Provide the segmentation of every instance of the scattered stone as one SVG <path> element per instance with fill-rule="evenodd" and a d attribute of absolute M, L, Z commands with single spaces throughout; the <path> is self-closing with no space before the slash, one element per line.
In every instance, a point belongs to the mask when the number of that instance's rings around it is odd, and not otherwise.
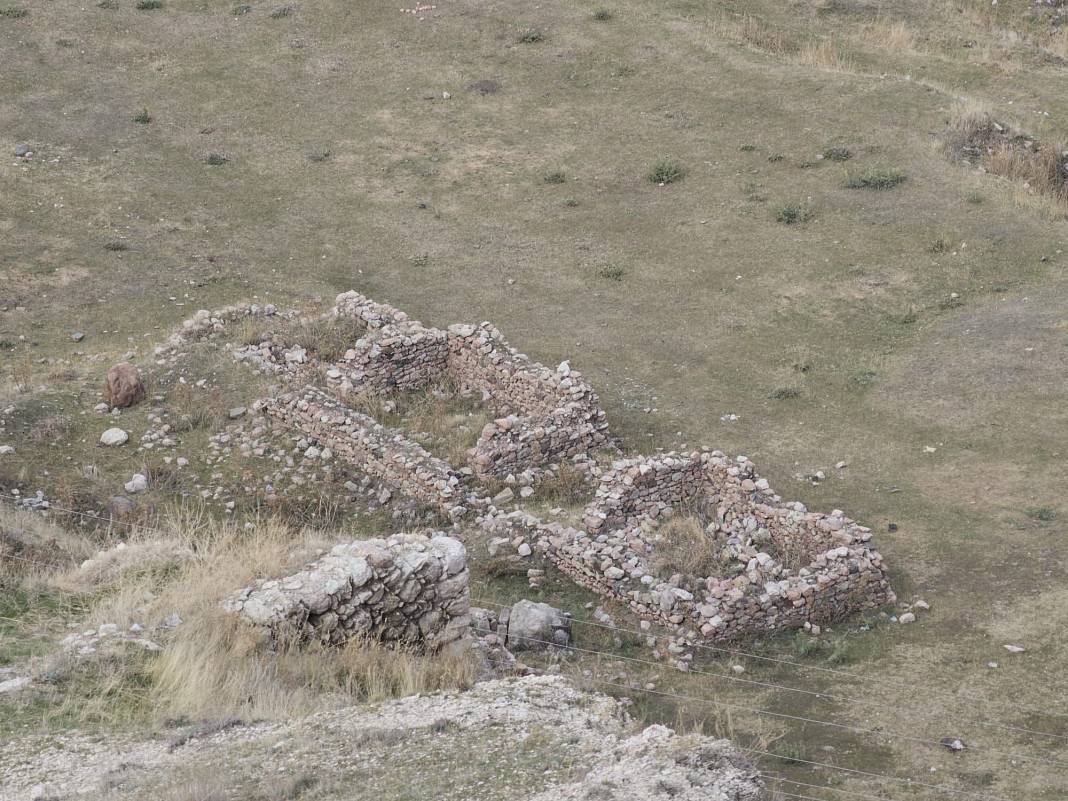
<path fill-rule="evenodd" d="M 243 406 L 239 406 L 230 409 L 228 413 L 229 419 L 237 419 L 245 415 L 247 411 L 247 408 Z"/>
<path fill-rule="evenodd" d="M 543 650 L 552 646 L 565 647 L 571 643 L 571 620 L 569 616 L 548 604 L 535 602 L 524 599 L 513 605 L 502 622 L 507 625 L 506 645 L 511 651 L 534 650 Z"/>
<path fill-rule="evenodd" d="M 126 408 L 138 403 L 145 397 L 145 387 L 137 367 L 129 362 L 120 362 L 108 370 L 105 383 L 104 399 L 111 407 Z"/>
<path fill-rule="evenodd" d="M 965 743 L 959 738 L 944 737 L 940 741 L 941 745 L 953 752 L 960 752 L 966 749 Z"/>
<path fill-rule="evenodd" d="M 114 427 L 106 430 L 100 437 L 100 444 L 110 447 L 123 445 L 128 441 L 129 437 L 128 433 L 120 428 Z"/>
<path fill-rule="evenodd" d="M 14 454 L 16 451 L 14 447 L 10 445 L 2 445 L 0 448 L 0 455 L 7 455 Z"/>
<path fill-rule="evenodd" d="M 1011 644 L 1005 644 L 1003 647 L 1011 653 L 1023 653 L 1026 649 L 1023 647 Z"/>
<path fill-rule="evenodd" d="M 495 505 L 503 505 L 510 502 L 514 499 L 515 495 L 514 491 L 509 487 L 507 487 L 492 497 L 492 500 Z"/>
<path fill-rule="evenodd" d="M 898 622 L 902 624 L 909 624 L 915 622 L 916 616 L 912 612 L 908 612 L 903 614 L 898 618 Z"/>
<path fill-rule="evenodd" d="M 76 343 L 81 342 L 85 337 L 85 333 L 80 331 L 76 331 L 71 333 L 71 339 Z"/>
<path fill-rule="evenodd" d="M 142 492 L 148 489 L 148 480 L 146 476 L 138 473 L 133 475 L 130 481 L 126 482 L 124 487 L 127 492 L 132 494 Z"/>
<path fill-rule="evenodd" d="M 14 153 L 15 157 L 24 157 L 32 155 L 32 149 L 28 144 L 20 143 L 15 146 Z"/>

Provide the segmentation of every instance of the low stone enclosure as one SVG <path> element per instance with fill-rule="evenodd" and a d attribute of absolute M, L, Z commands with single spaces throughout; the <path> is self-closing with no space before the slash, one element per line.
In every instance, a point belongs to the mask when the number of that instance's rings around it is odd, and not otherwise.
<path fill-rule="evenodd" d="M 388 644 L 404 644 L 436 650 L 464 639 L 470 624 L 470 600 L 466 551 L 462 543 L 439 532 L 432 536 L 407 534 L 337 545 L 330 552 L 294 575 L 285 578 L 260 581 L 228 598 L 222 606 L 253 624 L 270 630 L 275 636 L 284 634 L 338 645 L 353 637 L 364 637 Z"/>
<path fill-rule="evenodd" d="M 732 461 L 719 452 L 702 451 L 617 461 L 600 479 L 595 498 L 584 511 L 584 530 L 546 523 L 524 514 L 488 514 L 481 519 L 485 528 L 511 544 L 530 544 L 581 585 L 626 604 L 641 617 L 689 632 L 696 638 L 717 641 L 831 620 L 896 601 L 880 555 L 871 545 L 871 532 L 835 510 L 829 515 L 808 512 L 801 503 L 783 503 L 744 456 Z M 707 547 L 711 557 L 703 564 L 710 575 L 658 575 L 658 557 L 675 544 L 660 536 L 660 521 L 689 513 L 699 524 L 698 536 L 708 540 L 686 543 L 687 547 Z"/>
<path fill-rule="evenodd" d="M 821 515 L 776 495 L 747 459 L 707 450 L 618 460 L 602 473 L 592 453 L 614 447 L 595 391 L 565 362 L 552 371 L 509 347 L 492 324 L 450 326 L 447 330 L 428 328 L 394 308 L 350 291 L 339 296 L 328 318 L 355 322 L 356 339 L 337 363 L 316 362 L 300 347 L 286 347 L 271 339 L 235 350 L 234 357 L 279 375 L 300 388 L 256 403 L 269 417 L 314 440 L 361 471 L 392 486 L 457 523 L 468 510 L 475 510 L 482 535 L 512 546 L 520 559 L 537 552 L 581 585 L 625 604 L 641 617 L 671 627 L 682 637 L 718 641 L 828 621 L 895 602 L 880 553 L 872 547 L 871 532 L 837 510 Z M 437 388 L 449 384 L 462 396 L 476 395 L 500 417 L 484 427 L 465 467 L 457 467 L 431 454 L 400 430 L 387 428 L 353 407 L 400 391 Z M 578 528 L 544 521 L 523 512 L 498 510 L 479 482 L 521 472 L 534 473 L 568 459 L 599 483 Z M 268 307 L 232 307 L 217 313 L 199 312 L 169 344 L 214 336 L 242 316 L 292 317 Z"/>

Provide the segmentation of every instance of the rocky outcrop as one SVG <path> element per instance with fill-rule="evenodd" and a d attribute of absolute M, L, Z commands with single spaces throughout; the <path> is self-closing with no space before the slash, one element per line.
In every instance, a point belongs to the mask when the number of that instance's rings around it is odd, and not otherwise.
<path fill-rule="evenodd" d="M 439 649 L 463 638 L 469 625 L 469 594 L 466 550 L 460 541 L 440 534 L 430 537 L 411 534 L 397 534 L 385 539 L 364 540 L 335 546 L 330 552 L 292 576 L 259 582 L 224 600 L 224 608 L 239 615 L 252 624 L 271 630 L 275 635 L 294 635 L 302 639 L 314 638 L 336 645 L 352 638 L 363 637 L 385 642 Z"/>
<path fill-rule="evenodd" d="M 239 784 L 247 797 L 268 797 L 288 778 L 311 774 L 321 788 L 347 787 L 346 797 L 437 801 L 443 797 L 471 799 L 500 796 L 519 801 L 756 801 L 766 792 L 757 771 L 730 742 L 699 735 L 680 735 L 661 725 L 641 729 L 628 719 L 624 702 L 600 693 L 581 690 L 561 676 L 533 676 L 482 682 L 465 692 L 413 696 L 368 707 L 334 709 L 294 720 L 219 727 L 172 748 L 164 737 L 142 740 L 132 733 L 114 732 L 107 737 L 77 733 L 29 733 L 0 740 L 0 799 L 99 797 L 103 777 L 110 778 L 108 796 L 116 801 L 166 797 L 190 784 L 190 766 L 223 791 Z M 352 789 L 352 775 L 361 776 L 358 788 Z"/>

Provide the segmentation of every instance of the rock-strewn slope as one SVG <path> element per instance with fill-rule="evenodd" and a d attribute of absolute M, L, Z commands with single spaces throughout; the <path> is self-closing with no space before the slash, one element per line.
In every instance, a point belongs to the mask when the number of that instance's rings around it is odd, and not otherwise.
<path fill-rule="evenodd" d="M 754 770 L 727 741 L 676 735 L 660 725 L 640 731 L 627 721 L 617 700 L 577 689 L 561 676 L 540 676 L 480 683 L 466 693 L 410 697 L 371 708 L 351 707 L 288 722 L 234 727 L 172 747 L 163 739 L 137 742 L 127 737 L 93 737 L 81 734 L 29 736 L 0 744 L 0 801 L 22 801 L 29 798 L 78 799 L 105 797 L 115 800 L 165 797 L 170 788 L 199 786 L 226 799 L 261 798 L 287 784 L 311 788 L 305 795 L 321 801 L 448 800 L 551 801 L 592 798 L 637 801 L 756 801 L 764 796 Z"/>

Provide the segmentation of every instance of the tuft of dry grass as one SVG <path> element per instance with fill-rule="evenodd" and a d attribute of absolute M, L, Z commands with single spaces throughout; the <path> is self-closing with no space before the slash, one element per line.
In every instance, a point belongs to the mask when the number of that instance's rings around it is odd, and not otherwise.
<path fill-rule="evenodd" d="M 1013 201 L 1019 206 L 1035 210 L 1050 219 L 1062 219 L 1068 212 L 1068 175 L 1065 171 L 1064 148 L 1058 143 L 1037 141 L 994 119 L 989 106 L 972 101 L 963 101 L 954 108 L 942 142 L 946 156 L 979 163 L 988 173 L 1002 177 L 1019 184 L 1013 192 Z"/>
<path fill-rule="evenodd" d="M 310 356 L 314 356 L 324 362 L 335 362 L 341 359 L 344 354 L 363 334 L 365 330 L 361 323 L 351 318 L 343 317 L 322 316 L 316 318 L 299 320 L 281 335 L 290 346 L 299 346 L 305 348 Z"/>
<path fill-rule="evenodd" d="M 852 68 L 852 63 L 829 38 L 818 41 L 807 43 L 801 47 L 793 59 L 795 63 L 826 71 L 837 72 L 849 72 Z"/>
<path fill-rule="evenodd" d="M 105 725 L 184 719 L 238 717 L 245 720 L 282 719 L 362 700 L 376 701 L 408 694 L 466 687 L 474 680 L 474 664 L 469 655 L 423 654 L 355 640 L 340 648 L 271 637 L 221 609 L 220 600 L 256 579 L 284 575 L 295 570 L 331 544 L 321 533 L 294 529 L 276 520 L 261 521 L 249 531 L 239 525 L 176 512 L 164 517 L 162 540 L 144 539 L 100 557 L 99 564 L 59 571 L 48 578 L 52 591 L 79 594 L 88 604 L 87 623 L 117 623 L 123 630 L 137 622 L 152 632 L 164 649 L 154 656 L 136 649 L 77 664 L 70 692 L 55 699 L 49 717 Z M 154 629 L 163 619 L 176 614 L 183 622 L 174 629 Z"/>
<path fill-rule="evenodd" d="M 874 22 L 864 25 L 861 31 L 861 37 L 866 44 L 894 51 L 898 54 L 909 54 L 917 52 L 917 41 L 914 33 L 904 20 L 891 20 L 880 16 Z"/>
<path fill-rule="evenodd" d="M 678 515 L 661 525 L 658 530 L 659 540 L 651 556 L 650 565 L 655 574 L 665 577 L 677 574 L 694 577 L 717 576 L 722 569 L 719 545 L 713 536 L 706 532 L 702 520 L 697 517 Z"/>

